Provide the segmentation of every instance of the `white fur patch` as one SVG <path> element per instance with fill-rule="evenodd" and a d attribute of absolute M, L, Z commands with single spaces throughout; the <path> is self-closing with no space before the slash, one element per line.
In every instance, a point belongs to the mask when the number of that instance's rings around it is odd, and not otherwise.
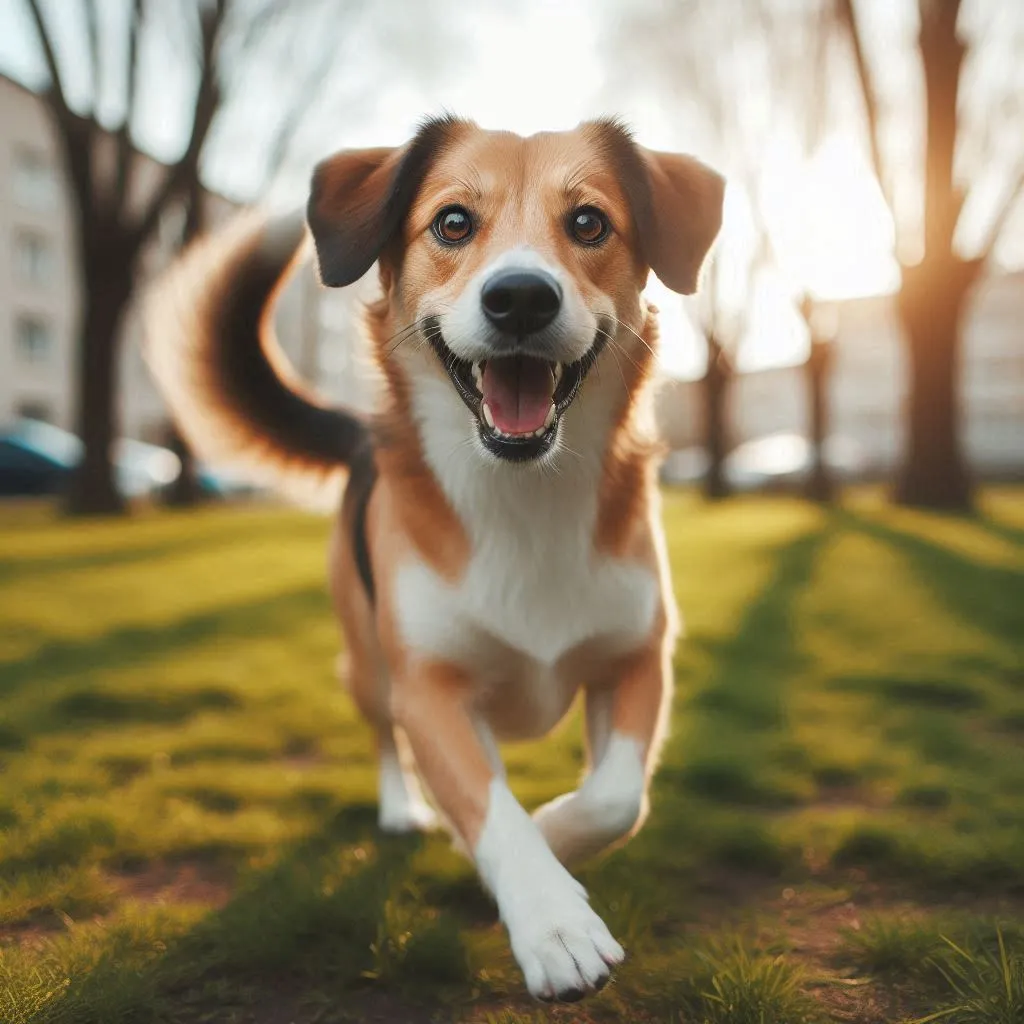
<path fill-rule="evenodd" d="M 396 750 L 391 746 L 382 743 L 379 760 L 378 793 L 379 802 L 378 819 L 381 829 L 386 832 L 399 833 L 429 830 L 437 824 L 437 816 L 424 798 L 417 777 L 402 766 Z"/>
<path fill-rule="evenodd" d="M 523 972 L 529 992 L 538 998 L 553 999 L 601 987 L 609 975 L 609 967 L 622 961 L 625 952 L 590 906 L 584 889 L 555 858 L 537 828 L 500 778 L 491 782 L 487 817 L 474 854 L 480 875 L 496 899 L 500 916 L 508 930 L 512 951 Z"/>
<path fill-rule="evenodd" d="M 485 283 L 497 272 L 507 269 L 539 270 L 549 274 L 563 289 L 562 309 L 548 331 L 559 353 L 555 358 L 564 363 L 571 363 L 583 357 L 593 342 L 598 321 L 585 304 L 571 277 L 561 267 L 544 259 L 539 253 L 527 246 L 520 246 L 506 251 L 487 265 L 467 284 L 452 308 L 441 317 L 442 334 L 449 349 L 461 358 L 478 361 L 487 357 L 490 348 L 481 340 L 487 338 L 492 329 L 483 314 L 480 297 Z M 428 310 L 435 309 L 439 298 L 428 294 L 421 300 L 421 309 Z"/>
<path fill-rule="evenodd" d="M 545 805 L 535 813 L 534 818 L 554 853 L 562 863 L 573 863 L 594 855 L 630 832 L 643 816 L 646 809 L 646 776 L 641 743 L 632 737 L 613 732 L 598 763 L 576 791 L 565 795 Z"/>
<path fill-rule="evenodd" d="M 632 649 L 649 637 L 660 598 L 659 581 L 652 567 L 595 553 L 593 543 L 604 454 L 615 397 L 621 397 L 622 382 L 616 375 L 590 378 L 561 423 L 563 444 L 544 465 L 497 462 L 479 447 L 474 420 L 447 379 L 422 374 L 413 383 L 413 406 L 427 461 L 469 535 L 472 554 L 466 573 L 456 585 L 448 583 L 422 562 L 410 558 L 396 573 L 395 618 L 404 643 L 414 650 L 469 666 L 486 687 L 490 677 L 505 685 L 509 648 L 527 657 L 533 667 L 519 683 L 535 692 L 540 706 L 550 699 L 550 715 L 538 714 L 538 733 L 550 728 L 564 710 L 564 697 L 550 675 L 558 659 L 585 641 L 603 640 L 609 656 Z"/>

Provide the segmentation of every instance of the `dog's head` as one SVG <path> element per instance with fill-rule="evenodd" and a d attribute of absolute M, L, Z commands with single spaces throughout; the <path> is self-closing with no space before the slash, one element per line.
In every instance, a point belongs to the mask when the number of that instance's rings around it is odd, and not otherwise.
<path fill-rule="evenodd" d="M 406 372 L 446 377 L 474 418 L 470 423 L 483 448 L 498 459 L 538 459 L 555 448 L 562 420 L 607 344 L 621 344 L 628 359 L 647 361 L 649 354 L 635 352 L 646 314 L 640 297 L 650 268 L 671 289 L 687 295 L 695 290 L 701 265 L 720 227 L 724 183 L 716 173 L 689 156 L 649 151 L 637 145 L 617 121 L 589 122 L 572 131 L 523 137 L 484 130 L 467 121 L 445 118 L 427 122 L 406 147 L 342 152 L 317 166 L 307 213 L 323 282 L 330 286 L 350 285 L 378 261 L 393 332 L 378 355 L 385 360 L 404 358 L 402 341 L 418 337 L 433 350 L 428 366 L 420 361 Z"/>

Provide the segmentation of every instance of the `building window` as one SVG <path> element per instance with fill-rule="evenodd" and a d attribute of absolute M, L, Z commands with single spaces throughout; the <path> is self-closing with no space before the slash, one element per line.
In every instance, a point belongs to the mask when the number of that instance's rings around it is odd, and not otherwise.
<path fill-rule="evenodd" d="M 48 423 L 52 423 L 52 410 L 50 404 L 43 400 L 31 399 L 24 399 L 17 403 L 16 411 L 19 417 Z"/>
<path fill-rule="evenodd" d="M 15 240 L 15 264 L 19 282 L 36 286 L 45 286 L 51 283 L 53 274 L 53 251 L 49 241 L 44 235 L 34 232 L 19 232 Z"/>
<path fill-rule="evenodd" d="M 16 151 L 14 160 L 13 191 L 15 200 L 24 207 L 36 210 L 49 210 L 55 208 L 57 192 L 57 183 L 54 170 L 50 162 L 43 153 L 33 149 L 21 149 Z"/>
<path fill-rule="evenodd" d="M 18 357 L 23 363 L 38 365 L 48 361 L 53 348 L 53 335 L 49 324 L 43 319 L 33 316 L 19 316 L 16 326 L 16 349 Z"/>

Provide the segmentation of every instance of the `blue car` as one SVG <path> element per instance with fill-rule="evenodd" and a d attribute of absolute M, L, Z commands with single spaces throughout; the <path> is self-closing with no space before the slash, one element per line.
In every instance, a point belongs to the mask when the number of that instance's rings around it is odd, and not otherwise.
<path fill-rule="evenodd" d="M 40 496 L 60 494 L 66 489 L 70 477 L 82 454 L 82 444 L 77 437 L 51 425 L 30 419 L 22 419 L 0 431 L 0 496 Z"/>
<path fill-rule="evenodd" d="M 76 436 L 55 426 L 33 419 L 20 419 L 0 432 L 0 497 L 58 495 L 66 490 L 72 473 L 82 457 L 84 445 Z M 164 448 L 129 439 L 120 439 L 114 444 L 113 455 L 117 485 L 122 494 L 132 498 L 150 495 L 173 482 L 180 472 L 181 465 L 176 455 Z"/>

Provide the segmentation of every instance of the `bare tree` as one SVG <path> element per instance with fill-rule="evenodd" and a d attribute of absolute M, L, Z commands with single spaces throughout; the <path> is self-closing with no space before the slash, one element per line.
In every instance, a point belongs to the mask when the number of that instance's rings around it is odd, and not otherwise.
<path fill-rule="evenodd" d="M 838 0 L 850 44 L 866 120 L 872 161 L 901 237 L 902 281 L 897 306 L 907 347 L 910 374 L 907 447 L 894 494 L 901 503 L 954 510 L 970 509 L 974 494 L 962 446 L 959 400 L 959 382 L 963 324 L 971 289 L 990 260 L 1024 186 L 1024 105 L 1020 101 L 1024 60 L 1024 8 L 1019 4 L 975 5 L 982 24 L 976 25 L 973 43 L 965 40 L 960 0 L 918 0 L 917 54 L 923 81 L 924 113 L 924 168 L 917 185 L 923 195 L 923 246 L 910 246 L 896 199 L 896 160 L 886 153 L 886 122 L 901 123 L 904 134 L 912 129 L 915 112 L 894 102 L 886 109 L 860 8 L 850 0 Z M 958 244 L 961 215 L 971 197 L 961 171 L 963 163 L 972 164 L 977 179 L 994 164 L 1004 170 L 1003 197 L 978 245 L 966 257 Z M 1001 51 L 1005 66 L 989 93 L 972 105 L 962 89 L 966 61 L 984 51 Z M 1009 140 L 1016 151 L 998 151 Z M 908 259 L 906 250 L 917 248 Z"/>
<path fill-rule="evenodd" d="M 709 463 L 703 487 L 708 498 L 720 498 L 730 493 L 723 465 L 730 446 L 728 395 L 739 348 L 749 330 L 753 294 L 761 275 L 775 260 L 770 235 L 758 204 L 761 168 L 767 140 L 777 127 L 778 98 L 783 88 L 777 56 L 768 44 L 779 32 L 766 1 L 726 4 L 712 0 L 692 0 L 687 5 L 641 4 L 617 29 L 614 44 L 622 78 L 615 81 L 615 90 L 655 86 L 665 97 L 671 97 L 680 123 L 690 129 L 686 134 L 700 140 L 701 153 L 726 173 L 732 195 L 745 197 L 750 214 L 747 237 L 738 238 L 726 230 L 718 242 L 696 302 L 697 319 L 707 346 L 706 368 L 701 380 L 703 400 L 703 433 Z"/>
<path fill-rule="evenodd" d="M 835 353 L 833 332 L 822 327 L 818 304 L 806 294 L 801 303 L 801 313 L 810 335 L 810 350 L 804 365 L 804 373 L 810 414 L 809 435 L 811 454 L 811 465 L 806 484 L 806 496 L 812 500 L 825 504 L 833 502 L 836 488 L 827 458 L 826 444 L 830 431 L 828 384 Z"/>
<path fill-rule="evenodd" d="M 68 12 L 42 0 L 24 0 L 36 32 L 49 80 L 42 95 L 50 112 L 69 183 L 76 230 L 76 253 L 82 300 L 77 351 L 77 427 L 86 449 L 68 496 L 68 510 L 80 514 L 116 513 L 125 507 L 115 482 L 110 450 L 116 433 L 118 351 L 121 328 L 146 251 L 153 242 L 168 211 L 191 194 L 198 194 L 201 163 L 221 118 L 250 87 L 254 69 L 272 75 L 274 59 L 294 51 L 296 38 L 306 45 L 305 73 L 296 74 L 294 59 L 280 80 L 294 86 L 273 109 L 262 111 L 256 135 L 269 139 L 269 166 L 283 162 L 298 126 L 311 106 L 311 91 L 325 73 L 337 42 L 338 27 L 356 3 L 276 0 L 125 0 L 129 26 L 122 40 L 103 30 L 99 0 L 80 0 L 81 36 L 74 43 L 77 53 L 89 56 L 91 89 L 84 111 L 72 106 L 53 30 L 54 20 Z M 178 160 L 161 168 L 157 182 L 145 181 L 135 137 L 138 128 L 146 43 L 158 35 L 172 47 L 185 72 L 191 67 L 194 83 L 187 136 Z M 113 60 L 122 62 L 125 83 L 117 124 L 101 123 L 98 112 Z"/>

